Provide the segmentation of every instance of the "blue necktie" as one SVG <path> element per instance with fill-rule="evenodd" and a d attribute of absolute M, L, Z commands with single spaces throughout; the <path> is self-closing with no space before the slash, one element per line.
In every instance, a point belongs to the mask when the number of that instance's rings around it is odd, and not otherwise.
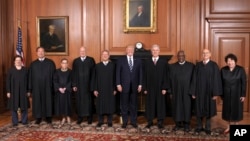
<path fill-rule="evenodd" d="M 132 62 L 132 58 L 130 57 L 129 57 L 129 66 L 131 73 L 133 68 Z"/>

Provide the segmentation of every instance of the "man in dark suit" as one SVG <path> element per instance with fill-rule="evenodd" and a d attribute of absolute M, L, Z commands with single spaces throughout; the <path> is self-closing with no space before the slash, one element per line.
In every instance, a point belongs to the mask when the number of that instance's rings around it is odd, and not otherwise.
<path fill-rule="evenodd" d="M 129 45 L 128 47 L 127 45 L 126 51 L 127 55 L 118 59 L 117 63 L 116 74 L 116 83 L 117 89 L 120 93 L 120 105 L 123 124 L 122 123 L 122 128 L 126 128 L 128 121 L 128 113 L 129 111 L 131 125 L 135 128 L 137 128 L 137 96 L 138 92 L 141 92 L 142 86 L 142 67 L 141 60 L 133 56 L 134 52 L 134 47 L 133 45 Z"/>
<path fill-rule="evenodd" d="M 150 17 L 149 13 L 144 12 L 144 8 L 143 5 L 139 5 L 137 8 L 137 12 L 130 21 L 129 26 L 132 27 L 149 27 L 150 25 Z"/>

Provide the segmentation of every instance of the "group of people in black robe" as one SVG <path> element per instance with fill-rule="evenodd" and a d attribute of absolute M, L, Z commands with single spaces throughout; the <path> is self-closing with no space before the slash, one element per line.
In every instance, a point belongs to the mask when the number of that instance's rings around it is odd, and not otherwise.
<path fill-rule="evenodd" d="M 108 127 L 112 127 L 113 115 L 116 109 L 116 94 L 120 93 L 120 109 L 122 120 L 121 128 L 126 128 L 129 123 L 135 128 L 137 128 L 137 100 L 138 93 L 144 93 L 146 98 L 145 105 L 145 114 L 147 121 L 145 128 L 151 128 L 154 124 L 153 120 L 157 117 L 157 125 L 159 129 L 164 128 L 164 120 L 166 116 L 166 95 L 169 94 L 172 106 L 172 116 L 175 123 L 174 131 L 181 130 L 188 132 L 190 131 L 190 122 L 192 115 L 192 104 L 194 105 L 197 122 L 196 133 L 203 131 L 211 135 L 211 118 L 216 115 L 216 100 L 219 95 L 223 99 L 222 118 L 228 122 L 228 126 L 225 130 L 225 133 L 229 133 L 229 124 L 236 124 L 243 119 L 243 105 L 246 95 L 246 74 L 244 68 L 237 64 L 237 57 L 233 54 L 229 54 L 224 58 L 227 65 L 220 70 L 216 62 L 210 60 L 211 54 L 210 50 L 204 49 L 202 53 L 202 60 L 195 65 L 185 60 L 185 54 L 183 50 L 177 52 L 178 62 L 169 65 L 165 60 L 160 57 L 160 45 L 154 44 L 151 48 L 152 57 L 143 61 L 135 56 L 134 55 L 135 46 L 131 45 L 126 47 L 126 55 L 118 59 L 116 64 L 109 60 L 109 51 L 105 50 L 101 52 L 101 61 L 97 65 L 93 58 L 86 55 L 86 47 L 80 47 L 80 57 L 74 58 L 72 70 L 68 68 L 68 61 L 65 57 L 61 61 L 61 67 L 57 70 L 53 61 L 45 57 L 44 48 L 38 47 L 36 51 L 39 58 L 32 62 L 29 69 L 22 66 L 22 57 L 17 55 L 14 59 L 14 66 L 9 71 L 7 78 L 7 96 L 9 99 L 9 107 L 12 113 L 12 122 L 15 127 L 18 123 L 17 109 L 21 109 L 22 117 L 21 121 L 23 125 L 28 123 L 27 112 L 29 105 L 29 96 L 32 96 L 32 115 L 36 119 L 35 124 L 40 124 L 43 119 L 49 124 L 52 122 L 52 115 L 62 116 L 60 127 L 66 122 L 71 123 L 72 107 L 71 97 L 73 92 L 75 95 L 75 99 L 77 119 L 77 124 L 81 124 L 86 116 L 88 124 L 92 124 L 94 111 L 95 106 L 98 117 L 98 122 L 97 127 L 101 127 L 104 123 L 104 116 L 107 116 L 107 121 Z"/>

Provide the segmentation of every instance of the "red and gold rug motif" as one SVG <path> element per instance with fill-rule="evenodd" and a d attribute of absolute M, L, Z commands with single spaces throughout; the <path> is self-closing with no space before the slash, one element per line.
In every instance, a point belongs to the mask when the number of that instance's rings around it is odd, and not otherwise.
<path fill-rule="evenodd" d="M 60 127 L 60 122 L 53 122 L 53 124 L 49 125 L 43 122 L 39 125 L 34 124 L 34 121 L 29 124 L 24 126 L 20 125 L 13 127 L 10 124 L 0 128 L 0 140 L 3 141 L 208 141 L 206 140 L 213 141 L 228 141 L 230 136 L 222 134 L 223 129 L 218 128 L 212 130 L 212 135 L 207 135 L 202 132 L 199 134 L 195 134 L 194 129 L 187 133 L 183 131 L 172 131 L 173 126 L 169 125 L 162 129 L 161 130 L 154 126 L 149 129 L 144 129 L 145 125 L 141 125 L 136 129 L 129 125 L 125 130 L 121 128 L 119 124 L 116 124 L 108 128 L 106 124 L 99 128 L 95 128 L 96 122 L 90 125 L 83 123 L 80 125 L 75 124 L 77 123 L 65 124 Z"/>

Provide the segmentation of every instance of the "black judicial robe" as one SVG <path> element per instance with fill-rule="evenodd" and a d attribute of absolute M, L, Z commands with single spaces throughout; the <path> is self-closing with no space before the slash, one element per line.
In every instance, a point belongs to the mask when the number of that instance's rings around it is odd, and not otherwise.
<path fill-rule="evenodd" d="M 28 87 L 28 70 L 24 67 L 23 67 L 19 70 L 15 68 L 17 67 L 13 67 L 9 69 L 7 76 L 6 85 L 6 89 L 7 93 L 10 93 L 10 97 L 8 100 L 8 108 L 13 111 L 17 111 L 19 107 L 22 110 L 27 110 L 29 107 L 29 98 L 27 97 Z"/>
<path fill-rule="evenodd" d="M 153 119 L 156 115 L 158 119 L 162 120 L 165 118 L 166 114 L 166 100 L 165 95 L 162 94 L 162 90 L 167 90 L 167 66 L 167 62 L 159 57 L 159 58 L 156 65 L 154 65 L 152 58 L 145 60 L 144 81 L 143 88 L 147 91 L 146 98 L 146 112 L 145 110 L 146 118 L 149 120 L 153 120 Z"/>
<path fill-rule="evenodd" d="M 190 89 L 191 81 L 194 68 L 194 64 L 191 63 L 186 61 L 183 65 L 179 64 L 179 62 L 177 62 L 173 64 L 171 64 L 169 68 L 170 72 L 169 76 L 170 78 L 170 88 L 169 92 L 172 96 L 172 102 L 171 100 L 172 106 L 172 114 L 174 121 L 184 121 L 189 122 L 191 118 L 191 97 L 189 93 Z"/>
<path fill-rule="evenodd" d="M 54 82 L 55 98 L 54 96 L 55 104 L 55 115 L 65 115 L 70 116 L 71 114 L 71 99 L 72 85 L 72 81 L 71 70 L 69 69 L 66 71 L 62 71 L 61 69 L 57 69 L 54 75 Z M 59 88 L 66 88 L 66 89 L 65 93 L 61 93 L 59 90 Z"/>
<path fill-rule="evenodd" d="M 29 71 L 29 89 L 31 89 L 32 95 L 32 113 L 35 118 L 50 117 L 52 116 L 53 112 L 53 75 L 55 71 L 55 65 L 53 61 L 51 59 L 45 58 L 42 62 L 37 59 L 31 63 Z"/>
<path fill-rule="evenodd" d="M 199 117 L 205 117 L 209 118 L 214 116 L 217 114 L 216 107 L 216 100 L 211 99 L 214 96 L 218 96 L 222 95 L 222 87 L 220 71 L 218 66 L 215 62 L 210 60 L 205 66 L 202 61 L 197 63 L 195 67 L 194 73 L 191 86 L 190 94 L 196 96 L 195 102 L 195 106 L 196 116 Z"/>
<path fill-rule="evenodd" d="M 229 121 L 239 121 L 243 119 L 243 102 L 240 101 L 240 97 L 246 97 L 246 81 L 247 83 L 246 77 L 246 73 L 243 67 L 236 65 L 236 67 L 231 72 L 228 66 L 223 67 L 221 70 L 222 79 L 223 93 L 222 97 L 223 97 L 222 116 L 223 119 Z"/>
<path fill-rule="evenodd" d="M 76 96 L 75 97 L 76 101 L 77 115 L 82 117 L 85 116 L 91 116 L 94 107 L 93 106 L 93 95 L 91 91 L 91 85 L 93 85 L 93 80 L 91 80 L 93 76 L 92 77 L 95 65 L 95 62 L 93 58 L 88 56 L 86 56 L 86 58 L 83 62 L 80 57 L 76 58 L 73 62 L 73 70 L 72 68 L 73 73 L 73 77 L 72 86 L 77 88 Z"/>
<path fill-rule="evenodd" d="M 114 79 L 115 75 L 115 67 L 113 63 L 111 62 L 109 62 L 106 66 L 102 63 L 104 62 L 101 62 L 97 64 L 95 68 L 94 79 L 94 85 L 93 92 L 94 90 L 98 91 L 99 94 L 97 98 L 96 99 L 96 106 L 97 114 L 112 114 L 114 113 L 116 108 L 115 105 L 115 96 L 113 93 L 115 89 L 115 83 Z"/>

